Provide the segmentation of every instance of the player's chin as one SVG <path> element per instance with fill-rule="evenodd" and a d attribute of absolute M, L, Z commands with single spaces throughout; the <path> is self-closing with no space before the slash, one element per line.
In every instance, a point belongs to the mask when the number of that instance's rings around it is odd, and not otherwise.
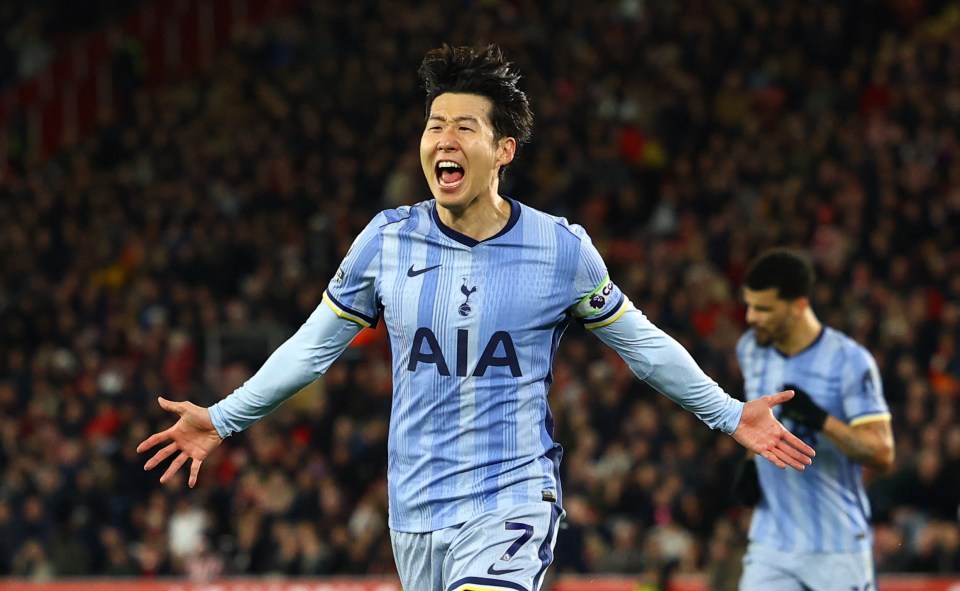
<path fill-rule="evenodd" d="M 450 209 L 459 209 L 468 204 L 467 194 L 464 190 L 464 185 L 459 185 L 456 187 L 445 187 L 437 185 L 433 187 L 433 194 L 438 205 Z"/>
<path fill-rule="evenodd" d="M 761 333 L 755 332 L 755 340 L 757 344 L 762 347 L 765 347 L 770 345 L 772 341 L 770 335 Z"/>

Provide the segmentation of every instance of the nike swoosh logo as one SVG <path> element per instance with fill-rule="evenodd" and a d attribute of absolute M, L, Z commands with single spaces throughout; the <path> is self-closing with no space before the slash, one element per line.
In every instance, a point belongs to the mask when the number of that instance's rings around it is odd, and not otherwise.
<path fill-rule="evenodd" d="M 518 572 L 524 569 L 522 568 L 510 569 L 498 570 L 492 564 L 488 569 L 487 573 L 491 575 L 503 575 Z"/>
<path fill-rule="evenodd" d="M 413 265 L 411 265 L 407 272 L 407 277 L 415 277 L 422 274 L 432 270 L 440 267 L 441 265 L 439 264 L 434 266 L 426 267 L 422 269 L 415 270 Z"/>

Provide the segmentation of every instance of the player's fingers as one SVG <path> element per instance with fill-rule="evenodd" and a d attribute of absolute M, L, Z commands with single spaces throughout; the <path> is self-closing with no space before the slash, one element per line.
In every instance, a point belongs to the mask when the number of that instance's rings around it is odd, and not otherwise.
<path fill-rule="evenodd" d="M 168 400 L 162 397 L 158 397 L 158 403 L 164 410 L 176 413 L 181 416 L 184 412 L 184 404 L 180 402 L 176 402 Z"/>
<path fill-rule="evenodd" d="M 765 396 L 760 399 L 767 401 L 768 407 L 772 408 L 789 400 L 794 396 L 794 390 L 786 390 L 776 394 Z"/>
<path fill-rule="evenodd" d="M 188 454 L 182 453 L 175 458 L 160 479 L 160 483 L 166 483 L 183 465 L 189 458 Z"/>
<path fill-rule="evenodd" d="M 144 464 L 144 470 L 150 470 L 157 466 L 161 462 L 165 460 L 177 451 L 178 447 L 175 442 L 168 445 L 159 451 L 149 460 Z"/>
<path fill-rule="evenodd" d="M 193 457 L 191 464 L 188 484 L 191 489 L 195 486 L 198 476 L 198 475 L 202 462 L 203 461 Z"/>
<path fill-rule="evenodd" d="M 797 451 L 782 443 L 780 443 L 773 451 L 776 456 L 787 466 L 799 471 L 803 471 L 806 464 L 792 455 Z"/>
<path fill-rule="evenodd" d="M 782 440 L 784 441 L 791 447 L 807 456 L 808 458 L 812 458 L 816 456 L 816 450 L 804 442 L 795 435 L 784 428 L 783 431 Z"/>
<path fill-rule="evenodd" d="M 763 457 L 772 463 L 779 468 L 783 469 L 786 468 L 786 464 L 776 456 L 774 452 L 770 450 L 761 452 L 762 457 Z"/>
<path fill-rule="evenodd" d="M 787 457 L 798 463 L 802 466 L 804 466 L 812 464 L 812 460 L 800 450 L 796 449 L 787 442 L 782 440 L 782 441 L 778 443 L 778 449 Z"/>
<path fill-rule="evenodd" d="M 156 433 L 149 437 L 138 445 L 136 450 L 139 454 L 171 438 L 169 434 L 170 428 L 162 432 Z"/>

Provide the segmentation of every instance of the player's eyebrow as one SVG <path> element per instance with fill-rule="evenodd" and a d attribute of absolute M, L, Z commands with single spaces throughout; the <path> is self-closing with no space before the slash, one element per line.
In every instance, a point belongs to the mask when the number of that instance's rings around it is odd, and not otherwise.
<path fill-rule="evenodd" d="M 461 115 L 451 118 L 455 122 L 471 122 L 478 125 L 481 123 L 476 117 L 468 115 Z M 428 121 L 432 121 L 431 120 L 443 122 L 447 121 L 447 118 L 441 115 L 431 115 L 428 117 Z"/>

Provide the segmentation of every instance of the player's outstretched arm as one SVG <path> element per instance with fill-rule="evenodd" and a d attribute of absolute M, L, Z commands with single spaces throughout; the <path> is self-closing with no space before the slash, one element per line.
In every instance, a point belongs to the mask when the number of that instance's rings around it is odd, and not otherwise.
<path fill-rule="evenodd" d="M 144 470 L 150 470 L 175 453 L 180 452 L 160 478 L 161 483 L 167 482 L 187 461 L 191 460 L 190 472 L 188 483 L 191 488 L 195 486 L 202 461 L 221 443 L 222 439 L 214 427 L 208 410 L 189 402 L 175 402 L 159 397 L 158 401 L 162 409 L 178 414 L 180 418 L 172 427 L 151 436 L 138 445 L 137 452 L 141 453 L 167 441 L 171 442 L 158 451 L 145 463 Z"/>
<path fill-rule="evenodd" d="M 732 436 L 736 441 L 749 450 L 765 458 L 781 469 L 790 467 L 802 472 L 806 465 L 810 465 L 815 454 L 814 449 L 789 432 L 773 415 L 772 408 L 791 399 L 795 395 L 791 389 L 771 395 L 762 397 L 745 403 L 740 421 Z"/>

